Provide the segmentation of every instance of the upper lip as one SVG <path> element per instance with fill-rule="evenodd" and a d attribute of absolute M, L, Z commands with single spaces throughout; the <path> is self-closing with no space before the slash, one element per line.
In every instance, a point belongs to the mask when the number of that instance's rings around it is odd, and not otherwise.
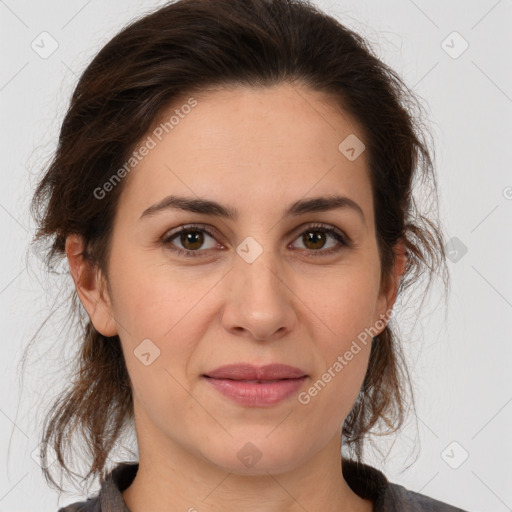
<path fill-rule="evenodd" d="M 300 369 L 289 365 L 277 363 L 261 366 L 257 366 L 247 363 L 231 364 L 222 366 L 208 372 L 205 376 L 220 379 L 247 380 L 273 380 L 306 377 L 306 373 Z"/>

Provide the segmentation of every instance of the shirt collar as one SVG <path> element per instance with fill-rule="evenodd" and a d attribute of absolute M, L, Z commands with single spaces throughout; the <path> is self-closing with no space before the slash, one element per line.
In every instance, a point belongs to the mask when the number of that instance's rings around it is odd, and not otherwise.
<path fill-rule="evenodd" d="M 347 459 L 342 459 L 342 466 L 343 477 L 352 490 L 362 498 L 372 500 L 374 505 L 374 512 L 383 512 L 386 494 L 390 486 L 389 482 L 383 473 L 377 469 L 368 465 Z M 122 492 L 131 485 L 138 470 L 138 462 L 121 462 L 106 476 L 101 486 L 99 497 L 102 512 L 130 512 L 123 499 Z"/>

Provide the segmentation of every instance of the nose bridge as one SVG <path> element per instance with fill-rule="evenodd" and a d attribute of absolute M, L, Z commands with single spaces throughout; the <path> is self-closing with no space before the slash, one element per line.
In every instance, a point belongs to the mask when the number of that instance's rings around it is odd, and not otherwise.
<path fill-rule="evenodd" d="M 249 237 L 245 241 L 241 243 L 237 249 L 238 258 L 235 270 L 240 273 L 241 277 L 240 282 L 241 287 L 240 292 L 256 303 L 277 303 L 273 305 L 281 304 L 284 300 L 282 286 L 279 275 L 283 271 L 279 272 L 280 264 L 278 261 L 278 255 L 270 245 L 269 237 L 265 248 L 252 237 Z"/>
<path fill-rule="evenodd" d="M 282 281 L 282 268 L 278 252 L 268 246 L 270 237 L 266 237 L 267 247 L 248 236 L 237 248 L 237 255 L 231 275 L 230 295 L 227 299 L 224 320 L 228 329 L 245 330 L 250 331 L 255 338 L 262 339 L 272 336 L 276 331 L 291 329 L 294 317 L 288 289 Z"/>
<path fill-rule="evenodd" d="M 279 265 L 276 261 L 276 256 L 272 249 L 265 249 L 254 261 L 249 262 L 240 257 L 240 261 L 237 262 L 242 276 L 242 292 L 251 295 L 254 300 L 261 296 L 268 300 L 274 300 L 275 296 L 281 294 L 280 286 L 279 273 L 277 269 Z"/>

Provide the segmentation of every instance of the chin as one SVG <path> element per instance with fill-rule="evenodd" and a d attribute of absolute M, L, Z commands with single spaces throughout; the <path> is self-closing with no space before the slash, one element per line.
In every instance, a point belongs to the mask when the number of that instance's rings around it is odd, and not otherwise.
<path fill-rule="evenodd" d="M 227 446 L 219 446 L 209 450 L 202 455 L 212 463 L 226 471 L 240 475 L 263 475 L 284 473 L 297 466 L 299 456 L 296 446 L 284 444 L 277 436 L 273 439 L 266 437 L 268 429 L 265 434 L 259 437 L 244 436 L 243 439 L 235 439 Z"/>

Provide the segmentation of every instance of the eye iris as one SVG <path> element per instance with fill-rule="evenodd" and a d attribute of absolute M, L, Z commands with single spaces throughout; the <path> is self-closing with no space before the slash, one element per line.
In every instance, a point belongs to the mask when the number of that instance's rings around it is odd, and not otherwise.
<path fill-rule="evenodd" d="M 196 250 L 201 248 L 204 243 L 204 233 L 200 230 L 195 230 L 187 229 L 189 230 L 184 230 L 178 235 L 183 248 L 188 251 L 193 252 Z M 327 232 L 321 229 L 314 230 L 311 230 L 304 232 L 302 238 L 306 248 L 311 250 L 320 249 L 325 245 Z"/>
<path fill-rule="evenodd" d="M 325 242 L 325 233 L 320 231 L 313 232 L 309 231 L 309 232 L 305 233 L 305 237 L 306 241 L 305 243 L 306 247 L 308 247 L 307 243 L 312 242 L 314 246 L 310 248 L 316 249 L 321 248 Z M 320 241 L 320 245 L 315 245 L 319 243 Z"/>
<path fill-rule="evenodd" d="M 180 241 L 185 248 L 191 250 L 200 248 L 204 242 L 204 236 L 201 232 L 197 231 L 189 231 L 181 234 Z M 190 241 L 192 246 L 188 245 Z"/>

